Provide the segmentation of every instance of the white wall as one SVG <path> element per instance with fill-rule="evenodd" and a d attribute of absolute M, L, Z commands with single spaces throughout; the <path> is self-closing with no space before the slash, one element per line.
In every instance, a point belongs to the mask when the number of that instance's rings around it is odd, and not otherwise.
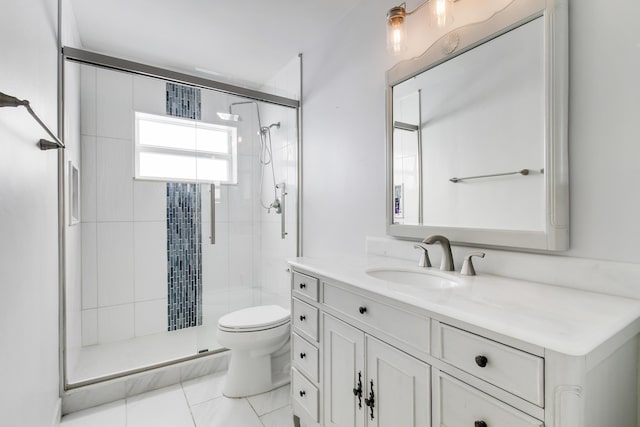
<path fill-rule="evenodd" d="M 0 159 L 0 268 L 2 274 L 2 297 L 0 301 L 0 334 L 2 341 L 0 360 L 3 387 L 0 391 L 0 410 L 3 425 L 38 426 L 51 426 L 57 409 L 59 392 L 58 335 L 57 158 L 56 151 L 41 152 L 36 145 L 38 139 L 48 137 L 23 108 L 1 108 L 0 113 L 0 144 L 2 148 Z M 57 1 L 39 0 L 27 2 L 7 2 L 3 3 L 0 30 L 0 92 L 29 100 L 34 110 L 54 132 L 57 128 Z"/>
<path fill-rule="evenodd" d="M 384 15 L 392 4 L 379 0 L 362 2 L 340 25 L 331 29 L 321 41 L 305 49 L 303 182 L 304 186 L 304 255 L 363 254 L 365 236 L 385 236 L 385 94 L 385 71 L 400 59 L 386 54 Z M 636 197 L 640 174 L 637 160 L 640 155 L 640 86 L 636 83 L 640 70 L 640 28 L 635 21 L 640 12 L 640 3 L 634 0 L 620 0 L 613 2 L 570 1 L 570 130 L 571 250 L 557 255 L 639 263 L 637 246 L 640 236 L 637 220 L 640 216 L 640 198 Z M 405 58 L 418 54 L 425 48 L 416 40 L 410 40 L 411 47 Z M 417 6 L 418 2 L 409 2 L 408 9 Z"/>

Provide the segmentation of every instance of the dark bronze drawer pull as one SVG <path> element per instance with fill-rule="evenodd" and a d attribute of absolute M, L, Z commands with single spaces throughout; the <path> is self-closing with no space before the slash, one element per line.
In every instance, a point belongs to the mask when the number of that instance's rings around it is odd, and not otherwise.
<path fill-rule="evenodd" d="M 475 357 L 475 361 L 478 366 L 482 368 L 486 367 L 488 362 L 487 356 L 479 355 Z"/>

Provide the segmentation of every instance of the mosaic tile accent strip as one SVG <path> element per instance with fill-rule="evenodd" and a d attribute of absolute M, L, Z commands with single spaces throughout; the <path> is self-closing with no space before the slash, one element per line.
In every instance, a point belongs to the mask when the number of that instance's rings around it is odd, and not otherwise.
<path fill-rule="evenodd" d="M 201 199 L 200 184 L 180 183 L 167 183 L 167 254 L 168 266 L 167 270 L 168 280 L 168 331 L 202 325 L 202 258 L 201 235 Z"/>
<path fill-rule="evenodd" d="M 199 120 L 201 120 L 201 89 L 172 83 L 166 83 L 166 114 L 168 115 Z"/>

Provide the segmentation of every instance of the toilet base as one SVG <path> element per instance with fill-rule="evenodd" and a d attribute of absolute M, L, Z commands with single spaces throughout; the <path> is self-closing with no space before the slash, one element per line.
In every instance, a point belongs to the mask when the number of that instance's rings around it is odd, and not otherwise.
<path fill-rule="evenodd" d="M 223 389 L 223 395 L 232 398 L 239 398 L 267 392 L 279 387 L 289 382 L 288 376 L 273 374 L 272 369 L 271 355 L 256 356 L 247 351 L 236 350 L 232 350 L 229 366 Z"/>

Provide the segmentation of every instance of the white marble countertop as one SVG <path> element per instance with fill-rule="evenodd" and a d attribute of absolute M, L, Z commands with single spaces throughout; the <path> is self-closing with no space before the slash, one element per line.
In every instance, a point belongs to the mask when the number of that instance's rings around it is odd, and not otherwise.
<path fill-rule="evenodd" d="M 458 283 L 455 287 L 439 290 L 422 289 L 418 286 L 404 285 L 374 278 L 366 274 L 367 269 L 388 268 L 423 271 L 416 263 L 393 258 L 368 256 L 360 258 L 315 258 L 303 257 L 288 260 L 292 267 L 338 281 L 439 314 L 567 355 L 576 356 L 586 355 L 640 317 L 640 300 L 608 295 L 479 273 L 474 277 L 463 276 L 456 272 L 440 272 L 437 266 L 430 269 L 434 274 L 445 275 Z"/>

